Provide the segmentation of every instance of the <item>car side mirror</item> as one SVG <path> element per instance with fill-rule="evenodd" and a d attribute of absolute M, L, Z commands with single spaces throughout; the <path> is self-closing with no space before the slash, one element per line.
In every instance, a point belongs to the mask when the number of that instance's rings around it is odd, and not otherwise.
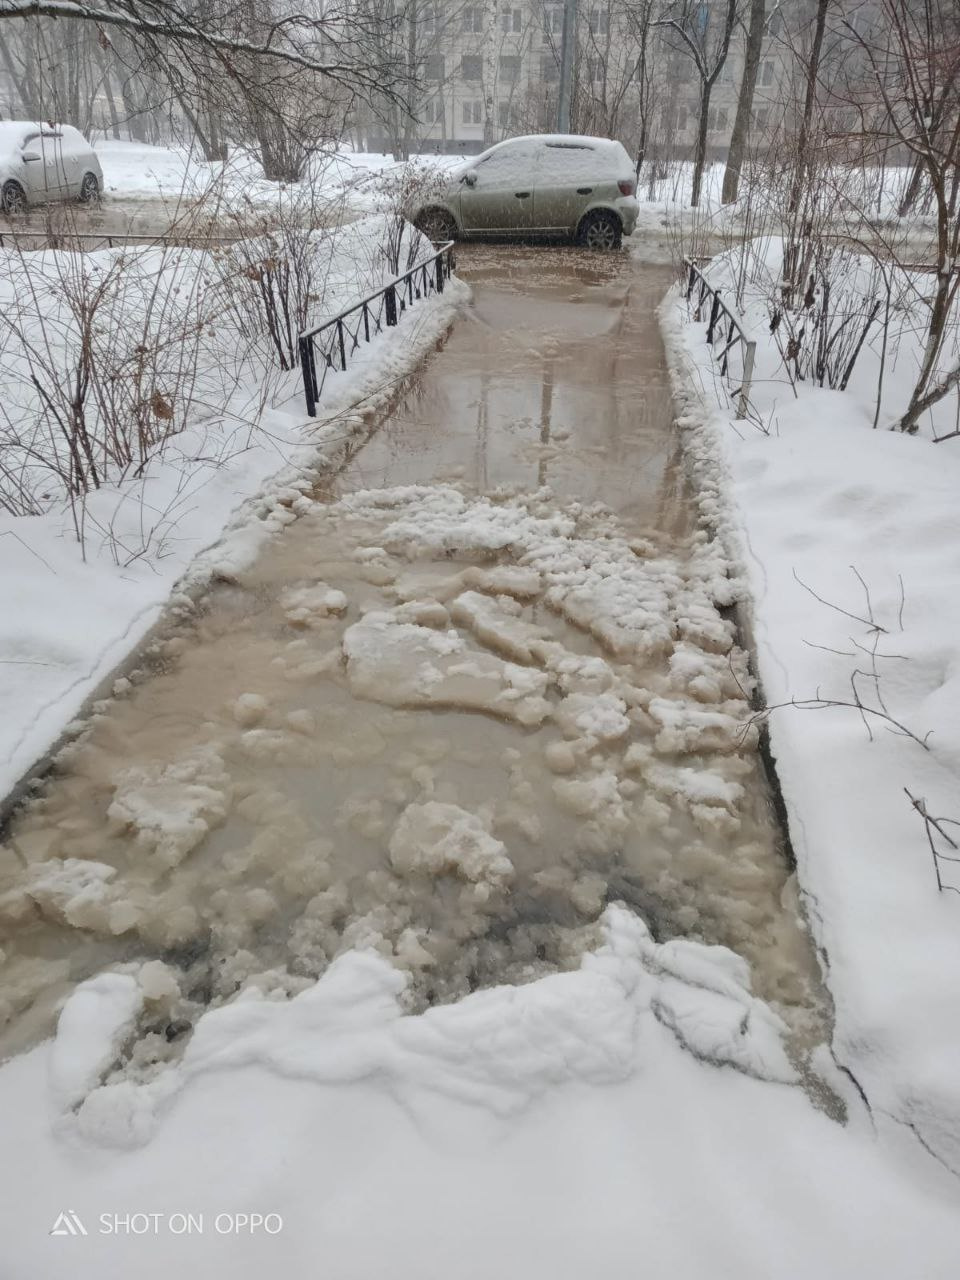
<path fill-rule="evenodd" d="M 462 177 L 462 182 L 471 188 L 476 186 L 478 177 L 476 171 L 469 171 Z"/>
<path fill-rule="evenodd" d="M 34 152 L 23 152 L 21 157 L 23 161 L 27 162 L 40 161 L 42 156 Z"/>

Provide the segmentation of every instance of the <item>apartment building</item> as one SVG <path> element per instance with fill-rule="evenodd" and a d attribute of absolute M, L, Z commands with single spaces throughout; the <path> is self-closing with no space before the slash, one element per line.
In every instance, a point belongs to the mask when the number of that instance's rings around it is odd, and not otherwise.
<path fill-rule="evenodd" d="M 505 136 L 556 128 L 564 7 L 546 0 L 502 0 L 484 4 L 432 0 L 416 9 L 415 28 L 422 92 L 408 127 L 412 150 L 473 154 Z M 628 0 L 582 0 L 578 16 L 571 127 L 618 138 L 633 150 L 641 130 L 637 80 L 638 40 L 636 9 Z M 665 27 L 650 33 L 648 63 L 652 85 L 648 118 L 648 144 L 665 154 L 682 155 L 694 146 L 701 83 L 695 64 L 679 38 Z M 754 107 L 754 123 L 757 134 L 772 133 L 782 115 L 793 62 L 786 28 L 805 22 L 810 0 L 785 0 L 770 7 Z M 707 149 L 720 156 L 730 141 L 743 65 L 744 33 L 738 26 L 731 52 L 712 91 Z M 726 7 L 722 0 L 704 1 L 693 12 L 698 37 L 708 51 Z M 386 136 L 369 140 L 390 149 Z"/>

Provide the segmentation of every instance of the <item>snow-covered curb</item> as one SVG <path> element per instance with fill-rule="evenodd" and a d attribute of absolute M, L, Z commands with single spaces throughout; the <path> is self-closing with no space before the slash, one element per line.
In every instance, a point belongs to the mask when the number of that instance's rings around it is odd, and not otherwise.
<path fill-rule="evenodd" d="M 223 441 L 224 459 L 198 459 L 186 491 L 166 490 L 182 483 L 186 469 L 164 469 L 146 498 L 147 517 L 163 523 L 160 552 L 119 568 L 104 549 L 83 559 L 65 518 L 55 526 L 49 517 L 21 518 L 3 533 L 3 581 L 9 609 L 26 624 L 19 652 L 6 654 L 0 672 L 5 710 L 0 761 L 0 797 L 13 804 L 89 699 L 99 693 L 156 624 L 173 594 L 198 591 L 213 575 L 230 575 L 252 561 L 263 542 L 297 516 L 288 504 L 362 436 L 408 374 L 449 327 L 469 288 L 454 278 L 443 294 L 423 301 L 369 347 L 361 347 L 347 372 L 327 378 L 318 418 L 311 422 L 304 414 L 296 375 L 291 375 L 289 400 L 280 408 L 268 410 L 255 432 L 239 426 L 233 447 Z M 185 432 L 177 441 L 185 461 L 205 443 Z M 114 495 L 118 513 L 125 502 L 137 508 L 141 496 L 134 486 Z"/>
<path fill-rule="evenodd" d="M 782 708 L 770 715 L 770 737 L 808 916 L 824 963 L 836 1011 L 834 1050 L 838 1063 L 856 1079 L 879 1126 L 886 1117 L 908 1126 L 942 1162 L 960 1171 L 960 1011 L 954 990 L 960 965 L 960 899 L 951 892 L 939 893 L 922 823 L 903 792 L 926 798 L 931 813 L 960 819 L 960 679 L 955 584 L 960 573 L 955 496 L 960 478 L 960 458 L 923 440 L 869 430 L 870 416 L 851 396 L 813 389 L 775 401 L 775 429 L 767 436 L 718 402 L 702 326 L 691 326 L 678 289 L 673 289 L 660 310 L 689 473 L 703 522 L 721 538 L 735 573 L 766 702 L 850 700 L 853 669 L 870 670 L 869 650 L 879 635 L 881 691 L 892 714 L 921 738 L 930 731 L 929 747 L 892 733 L 883 718 L 870 716 L 872 741 L 855 707 Z M 865 616 L 871 608 L 884 633 L 841 612 Z"/>

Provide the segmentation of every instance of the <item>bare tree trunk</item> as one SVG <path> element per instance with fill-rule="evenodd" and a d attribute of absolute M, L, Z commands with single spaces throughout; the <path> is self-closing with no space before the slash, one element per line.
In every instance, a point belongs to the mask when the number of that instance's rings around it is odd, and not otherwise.
<path fill-rule="evenodd" d="M 713 80 L 707 79 L 701 82 L 701 89 L 696 139 L 694 153 L 694 164 L 691 199 L 691 207 L 697 207 L 700 202 L 706 159 L 709 108 L 713 85 Z"/>
<path fill-rule="evenodd" d="M 483 95 L 483 146 L 487 147 L 493 144 L 496 139 L 495 96 L 497 77 L 497 60 L 496 39 L 498 15 L 498 6 L 496 0 L 485 0 L 482 9 L 482 31 L 481 84 Z"/>
<path fill-rule="evenodd" d="M 111 125 L 111 132 L 114 140 L 120 140 L 120 120 L 113 88 L 113 78 L 108 56 L 102 49 L 99 56 L 103 79 L 103 87 L 107 102 Z"/>
<path fill-rule="evenodd" d="M 924 169 L 922 160 L 917 159 L 914 164 L 906 191 L 898 207 L 898 216 L 903 217 L 912 209 L 921 191 Z"/>
<path fill-rule="evenodd" d="M 743 73 L 722 187 L 721 202 L 725 205 L 736 201 L 739 191 L 739 185 L 749 134 L 753 103 L 760 65 L 765 24 L 765 0 L 751 0 L 750 16 Z"/>
<path fill-rule="evenodd" d="M 789 212 L 794 213 L 799 205 L 807 169 L 811 130 L 817 97 L 817 89 L 828 11 L 832 0 L 817 0 L 817 8 L 813 43 L 806 67 L 806 83 L 804 105 L 797 142 L 795 161 L 796 168 L 788 206 Z"/>

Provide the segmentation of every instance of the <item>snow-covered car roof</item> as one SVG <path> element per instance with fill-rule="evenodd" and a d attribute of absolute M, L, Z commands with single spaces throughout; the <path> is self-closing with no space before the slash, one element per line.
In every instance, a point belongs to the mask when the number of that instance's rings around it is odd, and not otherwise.
<path fill-rule="evenodd" d="M 7 151 L 19 148 L 26 137 L 30 134 L 39 130 L 39 125 L 24 122 L 10 121 L 0 121 L 0 151 Z"/>
<path fill-rule="evenodd" d="M 0 150 L 9 150 L 19 148 L 26 137 L 44 131 L 48 133 L 59 132 L 82 136 L 73 126 L 60 124 L 52 122 L 14 121 L 0 121 Z"/>
<path fill-rule="evenodd" d="M 488 151 L 493 151 L 510 144 L 521 142 L 533 142 L 557 146 L 586 147 L 613 150 L 622 148 L 620 143 L 611 139 L 587 135 L 563 134 L 535 134 L 508 138 L 492 147 Z"/>

